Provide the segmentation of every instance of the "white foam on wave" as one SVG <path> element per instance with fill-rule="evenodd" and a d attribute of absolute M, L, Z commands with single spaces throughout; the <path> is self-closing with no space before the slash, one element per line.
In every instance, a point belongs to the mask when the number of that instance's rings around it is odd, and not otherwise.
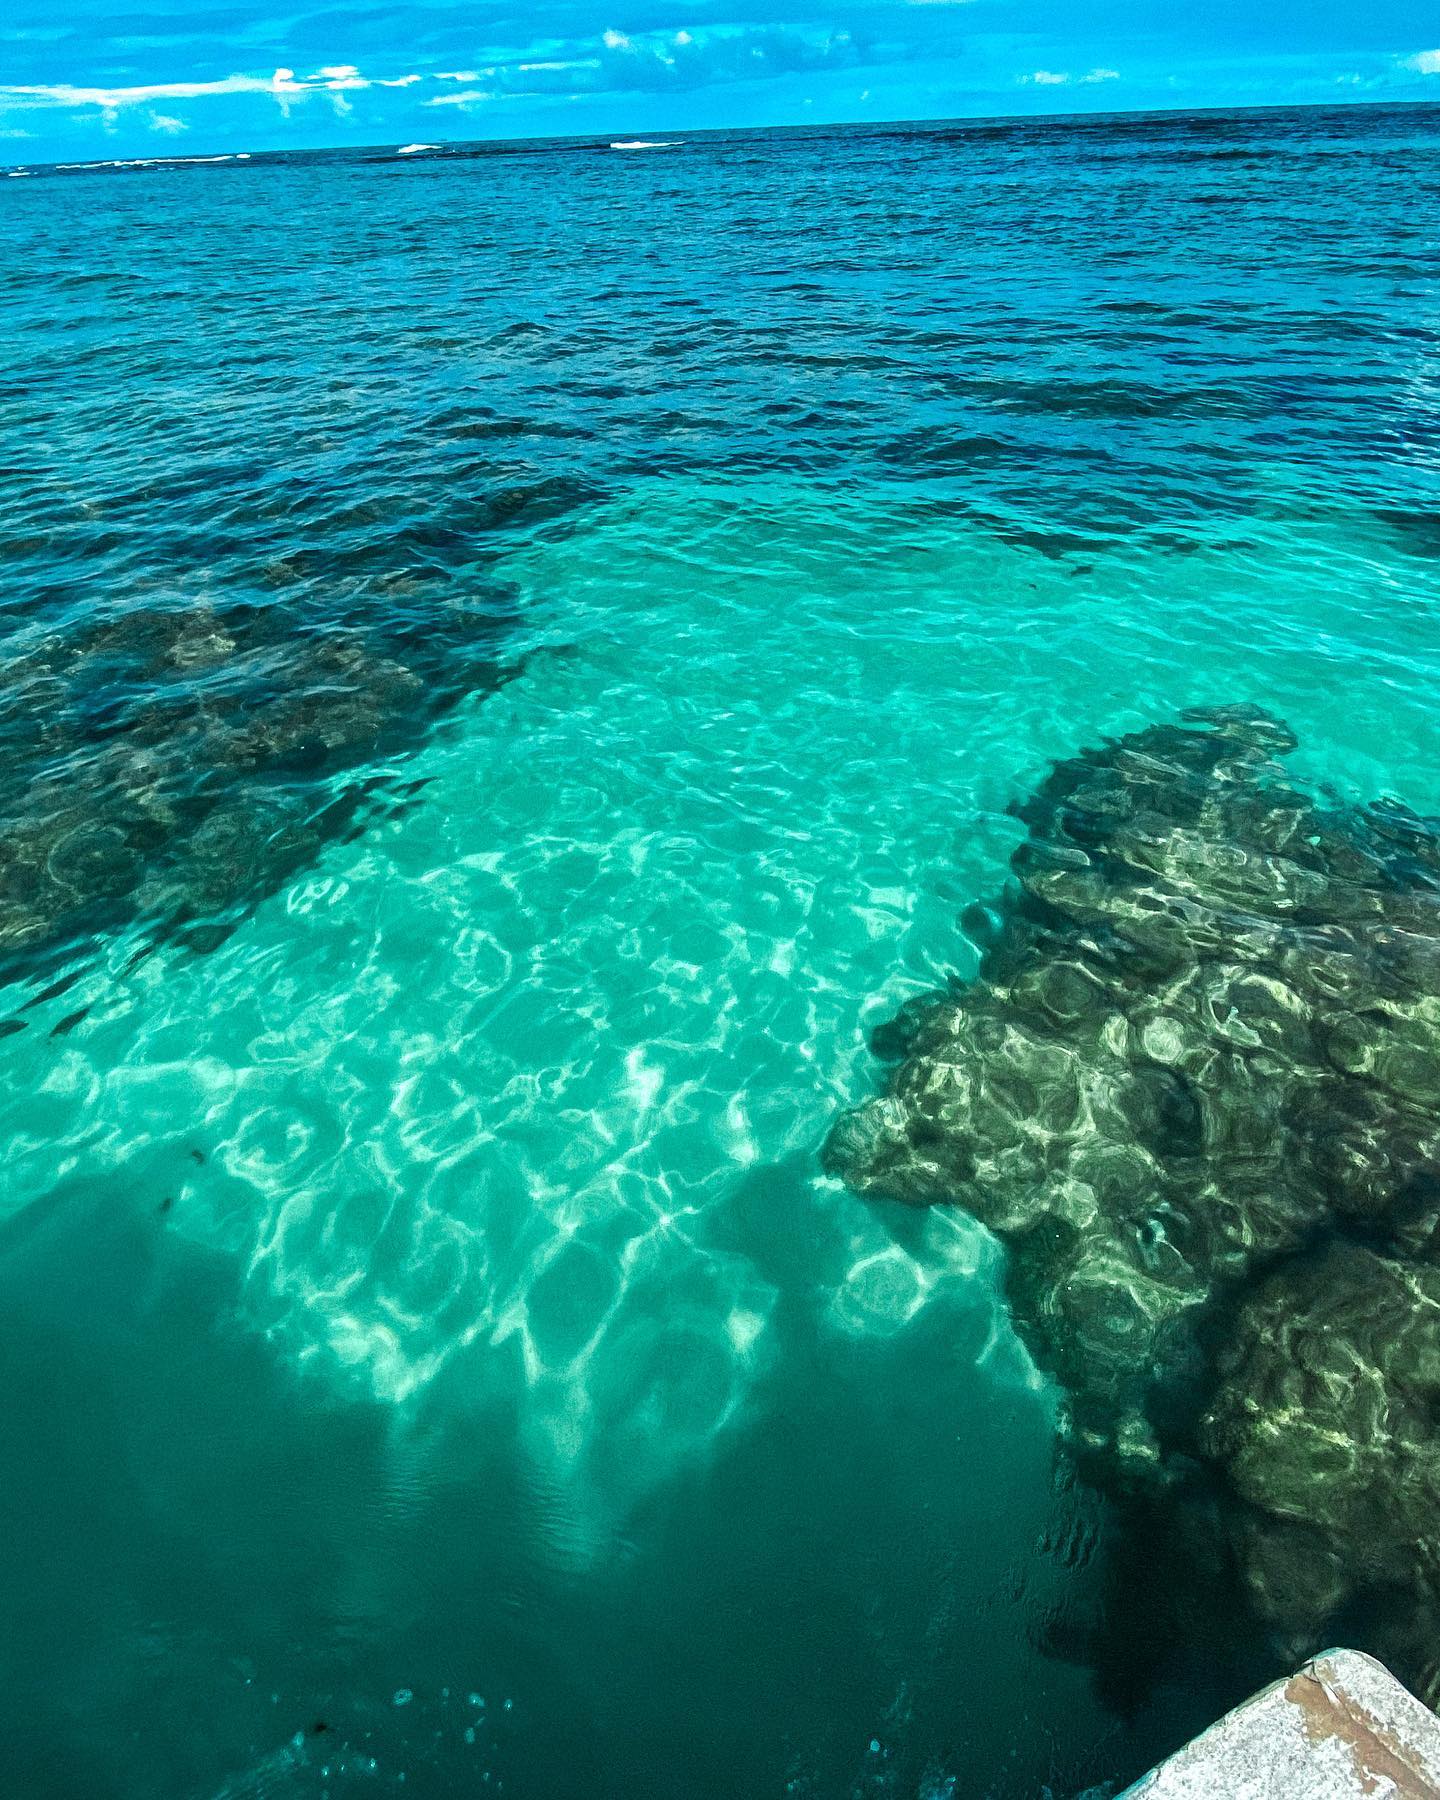
<path fill-rule="evenodd" d="M 396 154 L 403 156 L 407 156 L 440 149 L 441 145 L 429 143 L 413 143 L 398 147 Z"/>
<path fill-rule="evenodd" d="M 650 141 L 646 140 L 624 140 L 611 142 L 609 148 L 616 151 L 635 151 L 681 147 L 681 140 Z"/>
<path fill-rule="evenodd" d="M 218 164 L 252 159 L 250 153 L 231 153 L 211 156 L 173 156 L 127 159 L 118 159 L 81 163 L 56 164 L 56 169 L 69 172 L 177 166 L 196 164 Z"/>

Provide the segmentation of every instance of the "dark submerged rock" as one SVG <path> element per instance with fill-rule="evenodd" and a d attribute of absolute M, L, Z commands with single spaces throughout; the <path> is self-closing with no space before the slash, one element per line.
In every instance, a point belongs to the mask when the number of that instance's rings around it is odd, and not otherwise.
<path fill-rule="evenodd" d="M 511 615 L 499 595 L 466 606 L 433 596 L 325 612 L 286 604 L 137 608 L 29 629 L 0 651 L 0 980 L 35 974 L 94 934 L 139 921 L 156 937 L 173 935 L 200 951 L 220 941 L 245 909 L 292 878 L 330 841 L 361 828 L 378 808 L 403 806 L 411 790 L 385 765 L 420 741 L 434 720 L 463 693 L 494 688 L 508 672 L 500 658 Z"/>
<path fill-rule="evenodd" d="M 1217 1360 L 1218 1382 L 1199 1428 L 1203 1452 L 1224 1467 L 1236 1494 L 1252 1511 L 1238 1540 L 1240 1566 L 1252 1603 L 1267 1621 L 1303 1636 L 1310 1619 L 1346 1611 L 1367 1619 L 1381 1647 L 1436 1698 L 1435 1667 L 1440 1658 L 1440 1569 L 1435 1534 L 1440 1498 L 1440 1269 L 1428 1261 L 1402 1260 L 1353 1243 L 1337 1242 L 1280 1269 L 1245 1299 Z"/>
<path fill-rule="evenodd" d="M 1440 1697 L 1428 1645 L 1440 1642 L 1440 1568 L 1429 1522 L 1440 1514 L 1440 828 L 1390 802 L 1363 809 L 1323 803 L 1290 782 L 1279 760 L 1296 745 L 1288 726 L 1251 707 L 1198 711 L 1061 763 L 1014 812 L 1029 828 L 1000 901 L 968 910 L 963 927 L 984 952 L 976 981 L 909 1004 L 877 1037 L 877 1051 L 897 1060 L 883 1093 L 838 1121 L 825 1148 L 826 1165 L 861 1193 L 917 1204 L 961 1204 L 1005 1241 L 1015 1327 L 1064 1394 L 1063 1442 L 1076 1468 L 1110 1498 L 1132 1543 L 1164 1543 L 1172 1593 L 1159 1607 L 1182 1637 L 1202 1589 L 1243 1606 L 1284 1661 L 1320 1649 L 1344 1619 L 1424 1691 Z M 1134 1592 L 1104 1629 L 1136 1631 Z"/>

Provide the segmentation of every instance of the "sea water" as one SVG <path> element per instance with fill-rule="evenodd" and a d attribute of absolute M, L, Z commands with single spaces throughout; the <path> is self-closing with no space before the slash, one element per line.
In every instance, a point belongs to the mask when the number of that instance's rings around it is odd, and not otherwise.
<path fill-rule="evenodd" d="M 0 502 L 0 657 L 5 669 L 0 1021 L 0 1755 L 10 1792 L 60 1796 L 855 1796 L 1014 1800 L 1122 1781 L 1207 1719 L 1221 1695 L 1159 1692 L 1138 1716 L 1112 1716 L 1085 1666 L 1056 1655 L 1104 1537 L 1054 1485 L 1054 1394 L 1008 1329 L 997 1246 L 963 1213 L 864 1203 L 821 1174 L 817 1150 L 834 1118 L 880 1080 L 866 1037 L 902 1000 L 974 971 L 957 915 L 998 888 L 1021 828 L 1007 810 L 1057 758 L 1198 703 L 1259 702 L 1295 727 L 1298 771 L 1323 791 L 1440 811 L 1439 114 L 1352 109 L 688 136 L 658 152 L 565 141 L 51 170 L 0 187 L 7 467 Z"/>

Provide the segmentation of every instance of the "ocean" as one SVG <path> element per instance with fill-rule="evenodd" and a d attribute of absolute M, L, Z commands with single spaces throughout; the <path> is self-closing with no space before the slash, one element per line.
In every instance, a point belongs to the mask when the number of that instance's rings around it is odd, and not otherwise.
<path fill-rule="evenodd" d="M 1440 814 L 1440 110 L 1357 107 L 687 135 L 641 150 L 572 140 L 15 169 L 0 184 L 5 469 L 0 491 L 0 1418 L 0 1760 L 8 1792 L 41 1800 L 306 1800 L 367 1794 L 606 1800 L 1034 1800 L 1116 1790 L 1237 1697 L 1220 1672 L 1158 1680 L 1129 1704 L 1070 1643 L 1115 1531 L 1056 1461 L 1057 1389 L 1011 1327 L 1001 1247 L 964 1209 L 860 1197 L 820 1159 L 835 1119 L 883 1083 L 869 1035 L 905 1001 L 976 973 L 964 910 L 1000 890 L 1024 829 L 1011 810 L 1062 758 L 1201 706 L 1260 705 L 1295 731 L 1291 772 L 1339 806 L 1385 799 Z"/>

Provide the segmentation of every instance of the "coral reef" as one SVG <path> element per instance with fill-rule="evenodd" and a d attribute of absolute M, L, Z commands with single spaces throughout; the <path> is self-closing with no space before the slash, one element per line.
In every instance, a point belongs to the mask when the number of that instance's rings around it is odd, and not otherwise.
<path fill-rule="evenodd" d="M 131 609 L 28 629 L 10 638 L 0 664 L 0 980 L 33 973 L 89 935 L 136 920 L 200 949 L 215 943 L 244 908 L 285 882 L 330 840 L 360 825 L 375 805 L 404 799 L 404 783 L 374 774 L 376 762 L 412 746 L 431 720 L 461 692 L 493 687 L 504 675 L 496 654 L 507 623 L 503 609 L 412 603 L 356 616 L 323 617 L 283 603 Z"/>
<path fill-rule="evenodd" d="M 1290 781 L 1278 759 L 1295 746 L 1287 727 L 1255 708 L 1200 710 L 1061 763 L 1017 812 L 1027 827 L 1005 895 L 961 921 L 984 951 L 976 981 L 911 1004 L 877 1035 L 876 1052 L 897 1062 L 884 1093 L 836 1122 L 826 1164 L 862 1194 L 966 1207 L 1004 1240 L 1016 1328 L 1064 1393 L 1064 1441 L 1080 1473 L 1129 1510 L 1185 1522 L 1194 1569 L 1224 1563 L 1286 1657 L 1320 1648 L 1336 1619 L 1355 1618 L 1422 1688 L 1431 1683 L 1422 1646 L 1440 1640 L 1440 1573 L 1426 1544 L 1440 1489 L 1440 1237 L 1440 828 L 1398 806 L 1325 805 Z"/>

